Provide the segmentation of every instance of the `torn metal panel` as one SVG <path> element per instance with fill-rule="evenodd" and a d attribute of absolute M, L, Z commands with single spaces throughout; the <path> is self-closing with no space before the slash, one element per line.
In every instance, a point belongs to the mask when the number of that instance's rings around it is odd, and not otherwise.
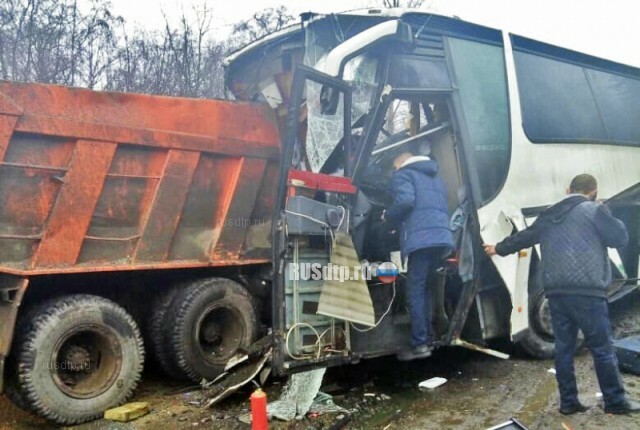
<path fill-rule="evenodd" d="M 259 359 L 250 363 L 238 368 L 232 373 L 227 373 L 213 381 L 204 385 L 204 387 L 207 391 L 206 395 L 209 399 L 206 404 L 207 407 L 210 407 L 232 394 L 242 387 L 249 383 L 261 372 L 268 360 L 271 360 L 271 349 Z"/>
<path fill-rule="evenodd" d="M 375 325 L 375 314 L 372 299 L 366 282 L 360 275 L 359 279 L 348 279 L 344 280 L 338 279 L 325 280 L 323 284 L 317 311 L 318 314 L 364 325 L 371 327 Z M 356 266 L 361 266 L 351 237 L 347 233 L 338 232 L 332 249 L 331 262 L 335 267 L 349 267 L 352 276 L 358 273 Z"/>

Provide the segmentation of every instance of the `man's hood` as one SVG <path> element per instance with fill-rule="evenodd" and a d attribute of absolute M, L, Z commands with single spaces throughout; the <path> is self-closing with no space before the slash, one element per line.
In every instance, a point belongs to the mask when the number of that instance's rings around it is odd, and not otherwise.
<path fill-rule="evenodd" d="M 417 171 L 430 176 L 435 176 L 438 172 L 438 163 L 425 156 L 413 156 L 405 161 L 401 166 L 400 170 L 409 169 Z"/>
<path fill-rule="evenodd" d="M 550 221 L 554 223 L 558 223 L 562 222 L 572 209 L 573 209 L 578 205 L 585 202 L 589 201 L 589 199 L 582 195 L 571 195 L 552 206 L 545 211 L 541 216 L 546 218 Z"/>

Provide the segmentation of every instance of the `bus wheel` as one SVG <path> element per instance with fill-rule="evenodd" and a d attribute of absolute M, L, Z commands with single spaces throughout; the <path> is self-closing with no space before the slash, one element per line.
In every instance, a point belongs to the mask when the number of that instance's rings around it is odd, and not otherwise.
<path fill-rule="evenodd" d="M 555 342 L 548 301 L 544 294 L 543 290 L 536 281 L 529 296 L 529 328 L 524 336 L 519 343 L 520 347 L 531 357 L 542 359 L 549 359 L 554 357 L 555 349 Z M 577 350 L 584 344 L 584 338 L 579 331 L 576 347 Z"/>
<path fill-rule="evenodd" d="M 76 424 L 100 417 L 107 409 L 124 403 L 130 396 L 137 385 L 142 371 L 144 355 L 141 336 L 136 324 L 129 314 L 121 307 L 105 298 L 87 295 L 72 295 L 52 300 L 37 306 L 19 317 L 16 333 L 14 358 L 16 366 L 19 390 L 30 409 L 47 419 L 60 424 Z"/>
<path fill-rule="evenodd" d="M 166 338 L 170 341 L 169 346 L 174 362 L 193 381 L 200 382 L 202 378 L 212 379 L 222 373 L 227 362 L 239 348 L 248 346 L 256 339 L 258 328 L 258 320 L 251 296 L 241 285 L 231 280 L 220 278 L 209 278 L 196 281 L 187 287 L 179 291 L 168 314 L 173 316 L 173 324 L 168 327 Z"/>
<path fill-rule="evenodd" d="M 170 355 L 168 347 L 168 341 L 165 337 L 166 327 L 173 324 L 173 315 L 167 313 L 177 293 L 177 288 L 170 288 L 157 296 L 153 302 L 152 307 L 147 319 L 145 326 L 145 344 L 148 354 L 158 366 L 165 374 L 173 379 L 180 380 L 186 380 L 190 379 L 186 375 L 175 363 Z"/>

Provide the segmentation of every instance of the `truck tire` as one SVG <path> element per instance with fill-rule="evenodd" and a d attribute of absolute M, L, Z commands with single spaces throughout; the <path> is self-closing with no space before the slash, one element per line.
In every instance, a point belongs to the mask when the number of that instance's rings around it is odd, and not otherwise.
<path fill-rule="evenodd" d="M 167 312 L 177 294 L 177 288 L 170 288 L 157 296 L 152 304 L 152 308 L 148 316 L 145 327 L 145 345 L 147 349 L 147 353 L 159 367 L 161 371 L 171 378 L 179 381 L 190 380 L 187 376 L 176 364 L 170 355 L 168 348 L 168 342 L 165 337 L 166 327 L 173 325 L 174 319 L 172 315 L 167 316 Z"/>
<path fill-rule="evenodd" d="M 65 425 L 82 423 L 102 416 L 105 410 L 123 403 L 130 397 L 138 383 L 143 367 L 144 353 L 141 335 L 135 322 L 125 310 L 108 299 L 89 295 L 72 295 L 54 299 L 37 306 L 17 319 L 14 359 L 17 369 L 18 387 L 30 409 L 48 420 Z"/>
<path fill-rule="evenodd" d="M 7 371 L 4 389 L 4 393 L 12 403 L 21 409 L 30 412 L 31 410 L 30 405 L 26 395 L 17 381 L 17 366 L 7 361 Z"/>
<path fill-rule="evenodd" d="M 544 294 L 539 274 L 536 272 L 533 277 L 529 298 L 529 328 L 522 339 L 519 341 L 519 345 L 524 352 L 531 357 L 539 359 L 549 359 L 554 358 L 555 352 L 555 343 L 551 321 L 551 317 L 548 305 L 548 301 Z M 582 347 L 584 340 L 581 331 L 579 333 L 576 345 L 576 350 Z"/>
<path fill-rule="evenodd" d="M 174 362 L 192 381 L 199 382 L 204 378 L 210 380 L 222 373 L 227 362 L 239 348 L 248 346 L 256 339 L 258 328 L 258 320 L 251 296 L 241 285 L 228 279 L 218 278 L 209 278 L 196 281 L 180 291 L 174 299 L 169 313 L 174 319 L 172 324 L 167 326 L 166 337 L 169 341 L 170 352 Z"/>

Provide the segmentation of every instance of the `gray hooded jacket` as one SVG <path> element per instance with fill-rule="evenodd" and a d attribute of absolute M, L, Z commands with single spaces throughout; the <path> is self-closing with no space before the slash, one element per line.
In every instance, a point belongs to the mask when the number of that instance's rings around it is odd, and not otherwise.
<path fill-rule="evenodd" d="M 611 267 L 606 247 L 617 248 L 625 246 L 628 241 L 628 234 L 624 223 L 614 217 L 606 206 L 589 200 L 581 195 L 572 195 L 549 208 L 528 228 L 509 237 L 496 245 L 496 252 L 501 256 L 507 255 L 540 243 L 542 258 L 542 281 L 546 296 L 571 294 L 600 297 L 607 297 L 607 289 L 611 282 Z"/>

